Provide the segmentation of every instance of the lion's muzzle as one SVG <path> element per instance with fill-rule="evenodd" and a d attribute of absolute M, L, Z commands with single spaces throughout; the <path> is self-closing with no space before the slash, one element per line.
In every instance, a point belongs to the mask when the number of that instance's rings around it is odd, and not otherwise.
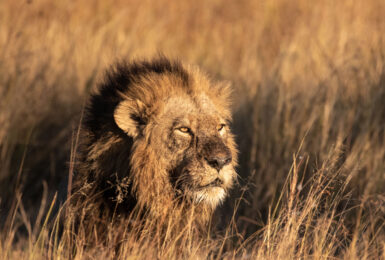
<path fill-rule="evenodd" d="M 223 142 L 223 141 L 218 138 L 213 139 L 215 140 L 210 140 L 206 142 L 203 149 L 202 148 L 203 155 L 208 164 L 219 172 L 224 166 L 231 163 L 232 161 L 232 157 L 231 153 L 229 149 Z"/>

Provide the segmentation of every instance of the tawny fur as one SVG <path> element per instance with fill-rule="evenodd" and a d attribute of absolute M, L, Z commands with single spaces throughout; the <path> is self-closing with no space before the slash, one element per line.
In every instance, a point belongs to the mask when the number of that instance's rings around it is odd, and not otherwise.
<path fill-rule="evenodd" d="M 85 118 L 81 130 L 81 143 L 77 168 L 74 178 L 72 206 L 76 214 L 110 218 L 114 215 L 127 216 L 135 208 L 145 209 L 152 218 L 166 218 L 183 207 L 182 212 L 191 208 L 197 209 L 195 215 L 200 223 L 207 223 L 214 209 L 222 202 L 237 176 L 234 169 L 237 159 L 237 152 L 233 136 L 230 131 L 231 113 L 229 107 L 230 89 L 228 85 L 221 82 L 214 82 L 196 68 L 189 66 L 184 66 L 178 62 L 161 57 L 151 61 L 127 62 L 120 63 L 107 72 L 105 82 L 100 84 L 96 93 L 92 95 L 85 112 Z"/>

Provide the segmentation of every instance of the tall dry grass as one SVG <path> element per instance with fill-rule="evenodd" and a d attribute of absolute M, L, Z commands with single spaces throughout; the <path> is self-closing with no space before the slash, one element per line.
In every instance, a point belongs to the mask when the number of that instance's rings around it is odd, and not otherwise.
<path fill-rule="evenodd" d="M 383 1 L 291 1 L 287 0 L 193 1 L 106 0 L 102 1 L 52 1 L 44 0 L 18 1 L 0 0 L 0 217 L 1 223 L 0 258 L 101 258 L 109 257 L 132 258 L 255 258 L 265 259 L 314 258 L 376 259 L 385 257 L 385 139 L 385 22 Z M 75 148 L 76 130 L 84 101 L 106 68 L 116 59 L 154 56 L 159 52 L 199 65 L 215 77 L 231 81 L 234 88 L 234 131 L 237 135 L 240 152 L 239 185 L 219 212 L 218 230 L 210 237 L 196 238 L 188 227 L 171 239 L 163 239 L 155 233 L 128 229 L 119 248 L 112 247 L 116 235 L 111 230 L 108 242 L 89 247 L 81 233 L 74 234 L 70 219 L 59 219 L 61 205 L 65 200 L 66 180 Z"/>

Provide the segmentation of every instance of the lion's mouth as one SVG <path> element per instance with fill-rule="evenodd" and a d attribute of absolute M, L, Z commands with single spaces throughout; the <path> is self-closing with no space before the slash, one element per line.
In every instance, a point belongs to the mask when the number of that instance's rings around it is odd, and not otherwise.
<path fill-rule="evenodd" d="M 201 186 L 198 187 L 198 191 L 199 190 L 212 187 L 222 187 L 223 183 L 223 182 L 220 178 L 216 178 L 216 179 L 208 184 Z"/>

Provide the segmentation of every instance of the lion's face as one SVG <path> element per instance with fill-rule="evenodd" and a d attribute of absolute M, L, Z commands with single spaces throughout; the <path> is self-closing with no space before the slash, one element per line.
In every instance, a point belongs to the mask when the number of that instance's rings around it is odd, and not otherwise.
<path fill-rule="evenodd" d="M 234 147 L 232 133 L 231 135 L 228 123 L 209 99 L 204 95 L 194 100 L 193 99 L 176 97 L 169 99 L 163 107 L 162 111 L 156 119 L 153 125 L 151 132 L 152 142 L 156 143 L 158 153 L 161 157 L 160 160 L 166 163 L 170 181 L 171 182 L 176 194 L 187 198 L 197 203 L 204 203 L 214 208 L 224 199 L 227 191 L 232 185 L 236 175 L 234 168 L 234 163 L 236 155 Z"/>
<path fill-rule="evenodd" d="M 165 202 L 178 198 L 214 209 L 225 197 L 236 177 L 235 168 L 237 156 L 234 139 L 229 127 L 231 116 L 227 101 L 228 90 L 225 86 L 218 84 L 213 84 L 197 71 L 190 71 L 189 80 L 183 80 L 178 76 L 168 74 L 147 76 L 122 95 L 123 100 L 117 105 L 114 114 L 115 122 L 128 136 L 132 137 L 131 162 L 131 175 L 134 191 L 140 204 L 149 205 L 157 211 L 162 211 Z"/>

